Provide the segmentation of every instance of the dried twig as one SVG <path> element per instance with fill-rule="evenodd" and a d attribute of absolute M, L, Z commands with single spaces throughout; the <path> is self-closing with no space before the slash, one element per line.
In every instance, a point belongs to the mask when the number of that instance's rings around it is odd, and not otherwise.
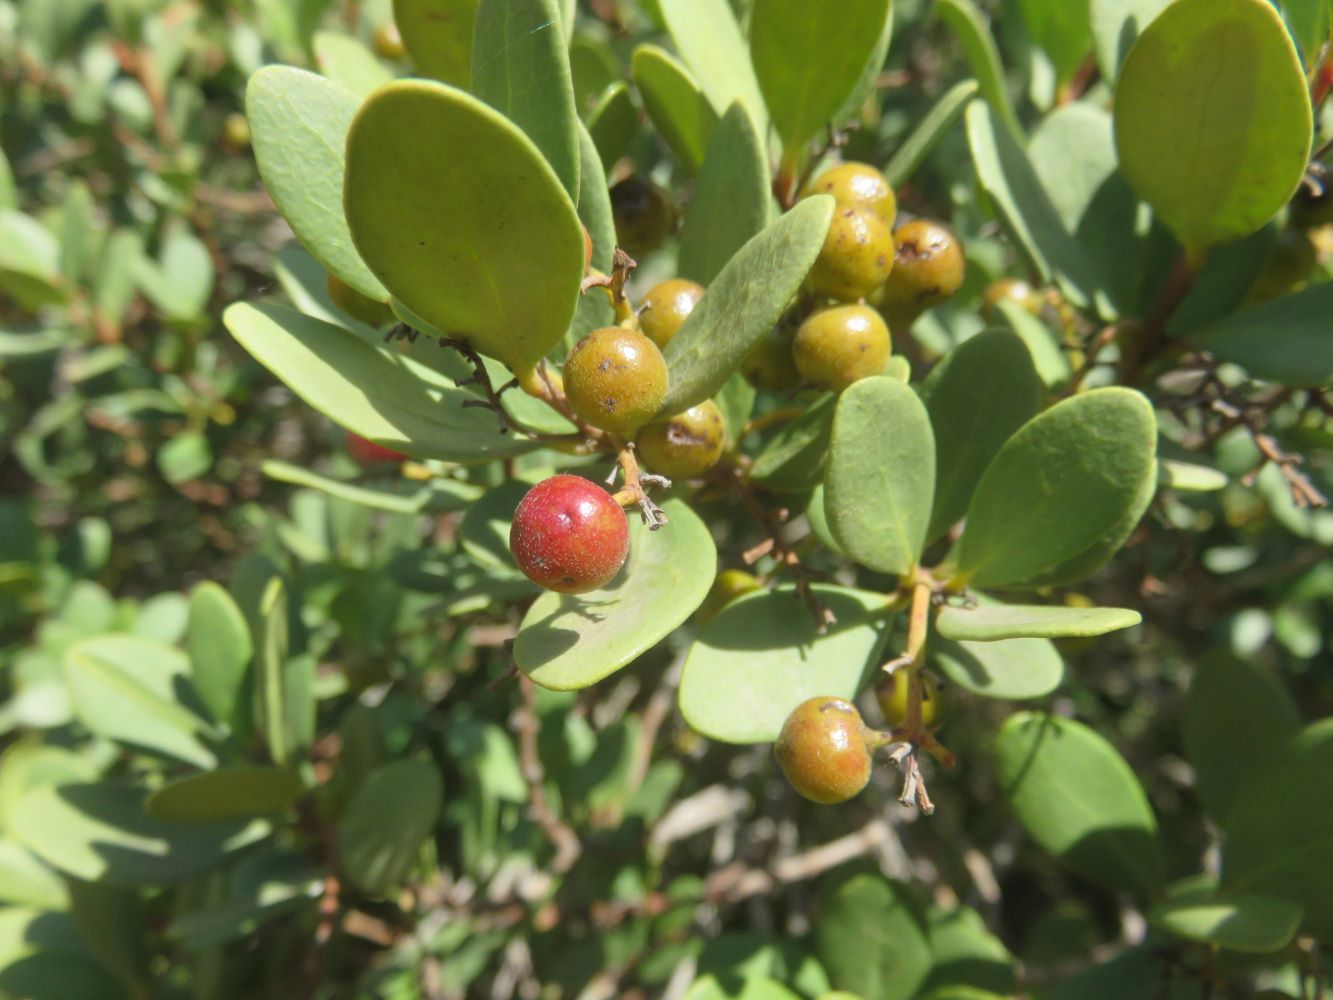
<path fill-rule="evenodd" d="M 532 681 L 525 676 L 519 676 L 518 683 L 522 698 L 522 706 L 516 717 L 519 740 L 520 762 L 523 775 L 528 791 L 529 810 L 534 820 L 555 848 L 556 854 L 551 864 L 551 870 L 559 875 L 567 872 L 581 855 L 582 846 L 577 834 L 572 827 L 556 816 L 545 793 L 544 784 L 544 771 L 538 747 L 541 725 L 536 709 L 536 689 Z"/>
<path fill-rule="evenodd" d="M 749 566 L 771 552 L 780 564 L 790 569 L 794 579 L 796 592 L 805 604 L 815 623 L 817 633 L 822 635 L 837 621 L 836 616 L 813 592 L 810 575 L 802 563 L 798 554 L 782 538 L 780 526 L 785 517 L 785 511 L 771 512 L 760 504 L 741 470 L 737 469 L 733 479 L 742 503 L 764 530 L 767 536 L 763 543 L 743 553 L 743 559 Z"/>

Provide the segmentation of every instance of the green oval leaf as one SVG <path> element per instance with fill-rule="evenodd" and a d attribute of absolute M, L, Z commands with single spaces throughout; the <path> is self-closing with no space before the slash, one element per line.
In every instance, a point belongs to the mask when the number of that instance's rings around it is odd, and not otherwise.
<path fill-rule="evenodd" d="M 9 906 L 28 906 L 47 911 L 66 910 L 69 906 L 69 893 L 65 882 L 51 869 L 18 843 L 6 839 L 0 841 L 0 901 Z"/>
<path fill-rule="evenodd" d="M 1296 934 L 1303 916 L 1303 909 L 1291 900 L 1265 895 L 1203 892 L 1158 903 L 1149 911 L 1148 919 L 1153 926 L 1169 934 L 1235 951 L 1261 954 L 1275 952 L 1287 946 Z"/>
<path fill-rule="evenodd" d="M 592 267 L 605 273 L 610 272 L 616 239 L 613 210 L 611 205 L 606 173 L 602 165 L 596 144 L 585 126 L 579 124 L 581 160 L 580 187 L 577 212 L 593 241 Z M 606 321 L 598 325 L 612 325 L 610 306 L 605 303 L 605 296 L 596 293 L 580 296 L 579 309 L 581 314 L 586 303 L 596 303 L 605 309 Z"/>
<path fill-rule="evenodd" d="M 510 480 L 490 490 L 469 506 L 458 526 L 458 542 L 473 561 L 489 570 L 509 576 L 522 576 L 514 562 L 509 545 L 509 536 L 513 515 L 519 503 L 531 488 L 532 483 L 519 480 Z"/>
<path fill-rule="evenodd" d="M 396 476 L 364 485 L 319 475 L 304 467 L 270 459 L 261 462 L 261 471 L 268 477 L 277 481 L 309 488 L 363 507 L 395 513 L 448 512 L 465 509 L 480 493 L 479 489 L 459 480 L 447 479 L 434 479 L 424 482 Z"/>
<path fill-rule="evenodd" d="M 982 916 L 970 907 L 960 906 L 953 909 L 932 908 L 927 917 L 932 959 L 931 970 L 921 992 L 921 996 L 939 1000 L 954 995 L 959 1000 L 981 1000 L 1001 994 L 1008 996 L 1016 987 L 1014 959 L 1002 942 L 989 931 Z"/>
<path fill-rule="evenodd" d="M 628 665 L 676 629 L 701 604 L 711 586 L 716 569 L 716 550 L 707 527 L 681 500 L 669 500 L 662 505 L 670 523 L 653 533 L 635 519 L 631 525 L 630 554 L 624 569 L 609 586 L 578 596 L 545 592 L 526 613 L 512 650 L 517 666 L 536 683 L 558 691 L 584 688 Z"/>
<path fill-rule="evenodd" d="M 707 624 L 686 658 L 679 693 L 680 710 L 689 725 L 705 736 L 725 743 L 748 744 L 775 740 L 787 716 L 802 701 L 822 694 L 853 699 L 874 673 L 887 637 L 886 597 L 879 594 L 828 585 L 814 585 L 814 594 L 838 619 L 823 635 L 818 635 L 812 615 L 791 588 L 755 592 L 730 603 Z"/>
<path fill-rule="evenodd" d="M 834 986 L 874 1000 L 911 1000 L 926 980 L 932 962 L 925 911 L 910 886 L 875 873 L 861 872 L 827 881 L 821 893 L 815 935 L 815 949 Z"/>
<path fill-rule="evenodd" d="M 1093 882 L 1115 890 L 1133 889 L 1142 895 L 1151 895 L 1160 887 L 1163 871 L 1162 848 L 1155 819 L 1143 790 L 1129 765 L 1106 740 L 1079 722 L 1054 716 L 1025 712 L 1011 716 L 996 737 L 995 760 L 998 778 L 1012 809 L 1034 840 L 1071 870 Z"/>
<path fill-rule="evenodd" d="M 935 445 L 927 411 L 912 389 L 892 377 L 878 376 L 856 382 L 840 396 L 835 413 L 826 471 L 824 508 L 832 534 L 845 554 L 863 565 L 881 572 L 903 574 L 915 566 L 923 547 L 935 484 Z"/>
<path fill-rule="evenodd" d="M 348 133 L 345 205 L 353 242 L 391 293 L 434 327 L 468 339 L 478 349 L 524 374 L 562 337 L 573 314 L 584 269 L 584 237 L 574 206 L 539 150 L 507 119 L 476 99 L 444 85 L 420 80 L 396 82 L 378 90 L 361 108 Z"/>
<path fill-rule="evenodd" d="M 827 460 L 837 397 L 826 393 L 819 401 L 810 406 L 797 418 L 782 426 L 765 445 L 756 457 L 749 471 L 750 478 L 767 489 L 782 492 L 806 492 L 821 484 Z"/>
<path fill-rule="evenodd" d="M 645 44 L 636 47 L 631 60 L 631 74 L 649 116 L 664 140 L 690 173 L 697 173 L 702 164 L 707 144 L 720 118 L 688 70 L 666 51 L 654 45 Z"/>
<path fill-rule="evenodd" d="M 314 409 L 365 438 L 412 455 L 458 461 L 498 458 L 531 450 L 533 443 L 517 435 L 500 435 L 495 414 L 462 405 L 472 397 L 438 373 L 386 347 L 368 341 L 340 327 L 327 324 L 282 305 L 237 303 L 225 310 L 223 323 L 240 344 Z"/>
<path fill-rule="evenodd" d="M 387 301 L 389 293 L 355 250 L 342 207 L 345 168 L 344 155 L 348 131 L 359 104 L 357 97 L 331 81 L 310 72 L 289 67 L 269 66 L 252 75 L 246 89 L 246 111 L 252 133 L 252 148 L 266 188 L 298 239 L 319 263 L 356 290 L 377 301 Z"/>
<path fill-rule="evenodd" d="M 735 254 L 767 225 L 772 200 L 769 170 L 761 139 L 751 116 L 739 102 L 727 111 L 710 139 L 702 167 L 682 223 L 678 268 L 680 276 L 708 286 Z"/>
<path fill-rule="evenodd" d="M 1024 425 L 1001 449 L 983 475 L 972 498 L 958 556 L 959 570 L 978 587 L 1021 586 L 1077 557 L 1120 526 L 1128 511 L 1133 511 L 1146 483 L 1155 488 L 1156 423 L 1152 407 L 1143 396 L 1130 390 L 1114 387 L 1088 391 L 1060 402 Z"/>
<path fill-rule="evenodd" d="M 935 7 L 940 17 L 959 40 L 972 73 L 976 79 L 983 97 L 1015 139 L 1021 139 L 1024 133 L 1013 106 L 999 53 L 985 17 L 971 0 L 937 0 Z"/>
<path fill-rule="evenodd" d="M 1333 940 L 1333 719 L 1325 719 L 1306 728 L 1274 754 L 1237 794 L 1226 825 L 1222 868 L 1224 889 L 1231 892 L 1275 894 L 1305 907 L 1303 930 L 1325 941 Z"/>
<path fill-rule="evenodd" d="M 578 197 L 580 163 L 576 128 L 577 116 L 566 41 L 558 0 L 481 0 L 476 9 L 472 51 L 471 92 L 521 128 L 535 144 L 562 183 L 571 200 Z"/>
<path fill-rule="evenodd" d="M 715 395 L 753 346 L 770 332 L 805 278 L 822 246 L 835 205 L 831 196 L 821 195 L 806 199 L 751 239 L 735 254 L 710 285 L 708 291 L 664 352 L 670 375 L 669 389 L 661 413 L 672 415 Z"/>
<path fill-rule="evenodd" d="M 1043 281 L 1058 280 L 1064 293 L 1076 306 L 1095 302 L 1099 313 L 1112 313 L 1086 258 L 1084 248 L 1068 231 L 1025 151 L 1008 131 L 999 127 L 994 112 L 986 102 L 975 100 L 965 110 L 965 123 L 969 146 L 978 181 L 999 214 L 999 219 Z"/>
<path fill-rule="evenodd" d="M 474 25 L 479 0 L 393 0 L 393 16 L 405 46 L 418 73 L 461 88 L 470 87 Z"/>
<path fill-rule="evenodd" d="M 958 345 L 939 362 L 920 387 L 934 436 L 936 459 L 934 499 L 925 540 L 937 539 L 964 515 L 979 479 L 1004 442 L 1041 409 L 1043 388 L 1026 345 L 1018 336 L 1007 331 L 985 331 Z"/>
<path fill-rule="evenodd" d="M 1266 772 L 1276 751 L 1299 730 L 1300 720 L 1296 707 L 1275 677 L 1252 664 L 1223 652 L 1206 656 L 1197 667 L 1184 708 L 1181 725 L 1185 754 L 1195 772 L 1196 790 L 1209 814 L 1220 823 L 1226 822 L 1242 788 L 1254 775 Z"/>
<path fill-rule="evenodd" d="M 950 681 L 982 697 L 1019 701 L 1044 697 L 1058 688 L 1064 677 L 1064 663 L 1054 644 L 1043 638 L 1020 638 L 981 642 L 967 641 L 954 642 L 937 635 L 932 637 L 928 648 L 933 661 Z"/>
<path fill-rule="evenodd" d="M 797 162 L 805 160 L 807 142 L 823 128 L 837 123 L 836 117 L 861 80 L 863 69 L 891 17 L 891 0 L 843 0 L 834 16 L 819 5 L 797 0 L 756 0 L 751 11 L 749 26 L 750 56 L 763 98 L 790 158 Z"/>
<path fill-rule="evenodd" d="M 357 39 L 338 32 L 322 31 L 314 33 L 313 44 L 316 64 L 322 74 L 358 98 L 363 98 L 375 89 L 393 79 L 393 75 L 374 55 L 368 48 Z"/>
<path fill-rule="evenodd" d="M 1083 2 L 1071 3 L 1066 0 L 1019 0 L 1022 17 L 1030 37 L 1048 56 L 1055 71 L 1058 83 L 1067 82 L 1081 64 L 1090 47 L 1091 41 L 1088 4 Z"/>
<path fill-rule="evenodd" d="M 14 804 L 11 814 L 14 835 L 39 857 L 62 872 L 85 881 L 131 886 L 172 884 L 202 874 L 220 865 L 229 853 L 265 837 L 271 828 L 262 820 L 191 824 L 170 823 L 152 818 L 144 811 L 145 791 L 105 780 L 96 784 L 47 785 L 31 789 Z"/>
<path fill-rule="evenodd" d="M 962 117 L 966 107 L 977 93 L 979 88 L 976 80 L 969 79 L 957 83 L 944 94 L 921 119 L 897 149 L 884 168 L 884 174 L 895 189 L 911 179 L 917 169 L 938 145 L 944 137 Z"/>
<path fill-rule="evenodd" d="M 722 115 L 737 99 L 745 104 L 760 125 L 765 128 L 768 119 L 745 41 L 728 0 L 672 0 L 661 5 L 663 19 L 677 51 L 700 83 L 700 88 L 718 115 Z"/>
<path fill-rule="evenodd" d="M 1185 246 L 1197 255 L 1213 244 L 1250 234 L 1272 218 L 1294 193 L 1305 170 L 1312 140 L 1312 113 L 1306 80 L 1294 47 L 1277 11 L 1265 0 L 1175 0 L 1139 36 L 1120 71 L 1114 102 L 1115 136 L 1122 171 L 1139 196 L 1149 203 Z"/>
<path fill-rule="evenodd" d="M 1241 365 L 1255 377 L 1294 386 L 1321 386 L 1333 381 L 1333 338 L 1328 335 L 1328 317 L 1333 309 L 1333 282 L 1320 282 L 1302 290 L 1259 305 L 1244 309 L 1187 334 L 1186 339 L 1195 346 L 1211 353 L 1220 359 Z"/>
<path fill-rule="evenodd" d="M 201 701 L 215 721 L 227 727 L 236 725 L 253 650 L 249 628 L 243 614 L 228 592 L 214 581 L 204 581 L 190 592 L 186 642 L 192 679 Z"/>
<path fill-rule="evenodd" d="M 131 636 L 111 635 L 85 639 L 69 649 L 64 660 L 65 676 L 75 716 L 93 733 L 133 746 L 155 751 L 201 767 L 212 767 L 216 755 L 199 740 L 209 728 L 202 718 L 182 702 L 182 695 L 194 697 L 188 685 L 189 661 L 180 651 L 158 642 Z"/>
<path fill-rule="evenodd" d="M 1173 0 L 1090 0 L 1089 11 L 1094 50 L 1103 77 L 1109 81 L 1114 81 L 1121 65 L 1141 32 L 1170 4 Z"/>
<path fill-rule="evenodd" d="M 599 153 L 598 172 L 602 174 L 623 157 L 639 126 L 638 112 L 635 107 L 627 85 L 621 81 L 615 81 L 607 87 L 588 116 L 587 128 Z"/>
<path fill-rule="evenodd" d="M 1028 637 L 1051 638 L 1101 635 L 1136 625 L 1142 620 L 1139 612 L 1127 609 L 1098 607 L 1084 608 L 987 603 L 968 608 L 947 606 L 937 615 L 936 626 L 941 636 L 951 639 L 983 642 Z"/>
<path fill-rule="evenodd" d="M 344 875 L 364 892 L 381 896 L 402 882 L 415 864 L 423 842 L 434 828 L 443 803 L 442 778 L 434 766 L 423 761 L 408 759 L 391 762 L 371 772 L 351 799 L 338 827 L 339 858 Z"/>
<path fill-rule="evenodd" d="M 286 811 L 305 792 L 300 778 L 290 770 L 266 766 L 241 766 L 214 770 L 171 781 L 150 795 L 146 802 L 147 813 L 155 819 L 172 822 L 196 823 L 245 818 Z"/>

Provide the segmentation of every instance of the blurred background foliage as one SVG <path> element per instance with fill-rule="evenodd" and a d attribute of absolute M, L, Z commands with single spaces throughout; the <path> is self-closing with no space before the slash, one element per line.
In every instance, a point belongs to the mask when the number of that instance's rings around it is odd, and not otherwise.
<path fill-rule="evenodd" d="M 1037 995 L 1049 998 L 1250 996 L 1257 986 L 1323 996 L 1313 938 L 1258 956 L 1200 946 L 1149 928 L 1134 889 L 1081 873 L 1031 842 L 1001 796 L 989 751 L 1010 704 L 955 696 L 944 735 L 965 766 L 932 776 L 938 814 L 927 820 L 898 806 L 890 768 L 859 799 L 834 810 L 800 801 L 781 780 L 767 747 L 729 748 L 692 735 L 673 707 L 685 635 L 661 644 L 630 670 L 577 696 L 541 691 L 516 678 L 506 646 L 532 588 L 509 564 L 484 496 L 507 470 L 357 466 L 334 429 L 247 357 L 219 328 L 221 306 L 281 289 L 331 311 L 318 267 L 293 244 L 258 181 L 241 113 L 247 76 L 272 60 L 316 68 L 355 89 L 408 69 L 383 29 L 394 17 L 386 0 L 0 0 L 0 762 L 0 996 L 48 998 L 159 997 L 819 997 L 837 984 L 871 1000 Z M 1333 715 L 1333 512 L 1299 507 L 1267 444 L 1301 454 L 1313 489 L 1333 488 L 1333 429 L 1317 393 L 1258 394 L 1245 372 L 1223 365 L 1216 376 L 1262 415 L 1207 434 L 1172 409 L 1173 386 L 1158 386 L 1164 458 L 1185 458 L 1118 559 L 1065 600 L 1141 609 L 1142 626 L 1099 640 L 1061 640 L 1065 679 L 1048 704 L 1109 738 L 1142 782 L 1163 833 L 1165 879 L 1191 876 L 1216 858 L 1217 818 L 1234 788 L 1216 764 L 1263 770 L 1267 749 L 1300 724 Z M 637 171 L 684 198 L 690 175 L 648 124 L 628 69 L 638 44 L 667 42 L 655 5 L 590 0 L 580 5 L 570 51 L 575 91 L 613 179 Z M 982 328 L 982 294 L 994 279 L 1026 276 L 977 186 L 963 130 L 955 127 L 898 193 L 906 210 L 947 219 L 966 240 L 970 274 L 960 295 L 916 324 L 921 350 L 935 354 Z M 930 3 L 898 0 L 890 55 L 842 155 L 883 165 L 948 88 L 970 74 L 964 48 Z M 1034 38 L 1051 3 L 986 4 L 1022 119 L 1034 123 L 1061 104 L 1087 57 L 1087 39 L 1067 72 L 1058 48 Z M 1247 259 L 1254 299 L 1330 277 L 1329 230 L 1284 218 Z M 703 510 L 735 553 L 763 537 L 743 512 L 715 500 Z M 1058 307 L 1037 317 L 1049 365 L 1070 367 Z M 1220 704 L 1243 747 L 1216 748 L 1198 713 Z M 673 243 L 640 261 L 639 290 L 674 272 Z M 1222 663 L 1212 691 L 1191 684 L 1203 661 Z M 508 472 L 539 475 L 545 458 L 522 458 Z"/>

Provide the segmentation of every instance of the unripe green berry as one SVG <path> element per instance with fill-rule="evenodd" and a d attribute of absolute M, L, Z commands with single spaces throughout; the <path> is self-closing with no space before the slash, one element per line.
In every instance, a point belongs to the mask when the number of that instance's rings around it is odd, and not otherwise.
<path fill-rule="evenodd" d="M 952 232 L 941 224 L 919 218 L 897 228 L 893 235 L 896 247 L 893 269 L 884 285 L 882 300 L 884 310 L 891 315 L 917 313 L 937 305 L 952 296 L 962 284 L 966 268 L 962 244 Z"/>
<path fill-rule="evenodd" d="M 796 367 L 792 354 L 792 335 L 786 327 L 778 330 L 762 339 L 747 353 L 740 366 L 741 375 L 758 390 L 781 391 L 793 388 L 800 383 L 800 374 Z"/>
<path fill-rule="evenodd" d="M 1034 316 L 1039 315 L 1042 307 L 1042 296 L 1025 281 L 1013 278 L 1001 278 L 989 284 L 983 292 L 981 309 L 983 317 L 990 323 L 1002 322 L 1003 318 L 999 308 L 1001 302 L 1010 302 Z"/>
<path fill-rule="evenodd" d="M 869 210 L 848 207 L 836 209 L 823 245 L 809 275 L 809 285 L 817 294 L 843 301 L 860 300 L 885 282 L 894 266 L 894 238 L 889 226 L 880 216 Z"/>
<path fill-rule="evenodd" d="M 884 679 L 876 691 L 876 698 L 887 723 L 893 727 L 900 727 L 905 723 L 907 716 L 908 675 L 905 670 L 897 670 Z M 922 674 L 923 689 L 921 725 L 928 729 L 944 717 L 947 707 L 946 697 L 937 681 L 929 674 Z"/>
<path fill-rule="evenodd" d="M 327 279 L 327 290 L 335 305 L 346 314 L 371 326 L 381 327 L 394 321 L 395 317 L 388 304 L 374 300 L 353 288 L 331 272 Z"/>
<path fill-rule="evenodd" d="M 683 325 L 704 294 L 704 287 L 694 282 L 680 278 L 668 280 L 658 284 L 645 295 L 639 317 L 640 329 L 663 350 Z"/>
<path fill-rule="evenodd" d="M 822 696 L 804 701 L 787 717 L 775 745 L 776 757 L 789 783 L 804 797 L 820 804 L 832 804 L 845 801 L 860 793 L 869 781 L 872 763 L 867 731 L 856 707 L 841 698 Z"/>
<path fill-rule="evenodd" d="M 716 465 L 723 453 L 725 442 L 725 423 L 720 408 L 709 399 L 667 419 L 652 422 L 640 431 L 635 442 L 639 455 L 650 470 L 667 477 L 685 479 L 699 476 Z"/>
<path fill-rule="evenodd" d="M 617 241 L 628 253 L 637 254 L 655 249 L 671 234 L 675 224 L 675 212 L 666 192 L 651 181 L 632 175 L 616 184 L 609 190 Z"/>
<path fill-rule="evenodd" d="M 604 488 L 576 475 L 555 475 L 532 487 L 519 503 L 510 529 L 510 548 L 517 566 L 534 582 L 547 589 L 570 594 L 584 593 L 608 584 L 620 570 L 628 554 L 628 523 L 623 510 Z"/>
<path fill-rule="evenodd" d="M 758 578 L 744 570 L 728 569 L 718 573 L 708 594 L 696 613 L 698 622 L 702 626 L 712 619 L 718 612 L 744 594 L 760 589 L 761 584 Z"/>
<path fill-rule="evenodd" d="M 407 55 L 406 48 L 398 28 L 394 22 L 390 21 L 380 25 L 375 29 L 372 40 L 372 44 L 375 54 L 387 60 L 396 61 L 404 60 Z"/>
<path fill-rule="evenodd" d="M 234 112 L 227 115 L 224 124 L 224 139 L 226 144 L 238 150 L 248 148 L 251 142 L 251 130 L 245 115 L 240 112 Z"/>
<path fill-rule="evenodd" d="M 867 164 L 856 162 L 846 162 L 834 166 L 820 174 L 808 186 L 802 197 L 820 193 L 832 195 L 839 208 L 854 208 L 872 211 L 891 227 L 895 220 L 897 209 L 896 196 L 886 177 L 878 170 Z"/>
<path fill-rule="evenodd" d="M 593 331 L 576 344 L 566 360 L 563 369 L 564 391 L 570 405 L 578 416 L 592 426 L 615 433 L 632 433 L 656 415 L 666 395 L 668 380 L 667 366 L 657 345 L 640 332 L 622 327 L 605 327 Z"/>
<path fill-rule="evenodd" d="M 1280 231 L 1267 259 L 1254 280 L 1244 300 L 1247 306 L 1266 302 L 1299 289 L 1308 281 L 1318 262 L 1318 251 L 1307 230 L 1288 228 Z"/>
<path fill-rule="evenodd" d="M 798 330 L 793 343 L 793 355 L 796 367 L 805 379 L 829 391 L 840 392 L 859 379 L 881 374 L 891 354 L 891 341 L 888 327 L 877 311 L 867 305 L 842 305 L 821 310 L 808 317 Z"/>

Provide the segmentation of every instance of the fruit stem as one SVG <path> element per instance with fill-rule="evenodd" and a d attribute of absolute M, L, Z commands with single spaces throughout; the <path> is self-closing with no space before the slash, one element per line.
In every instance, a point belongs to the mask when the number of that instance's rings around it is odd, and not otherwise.
<path fill-rule="evenodd" d="M 625 480 L 625 486 L 612 497 L 622 507 L 638 507 L 644 522 L 650 530 L 657 530 L 668 523 L 668 517 L 647 495 L 645 484 L 670 488 L 672 482 L 665 477 L 643 473 L 638 466 L 632 443 L 615 439 L 618 447 L 617 457 L 620 470 Z"/>

